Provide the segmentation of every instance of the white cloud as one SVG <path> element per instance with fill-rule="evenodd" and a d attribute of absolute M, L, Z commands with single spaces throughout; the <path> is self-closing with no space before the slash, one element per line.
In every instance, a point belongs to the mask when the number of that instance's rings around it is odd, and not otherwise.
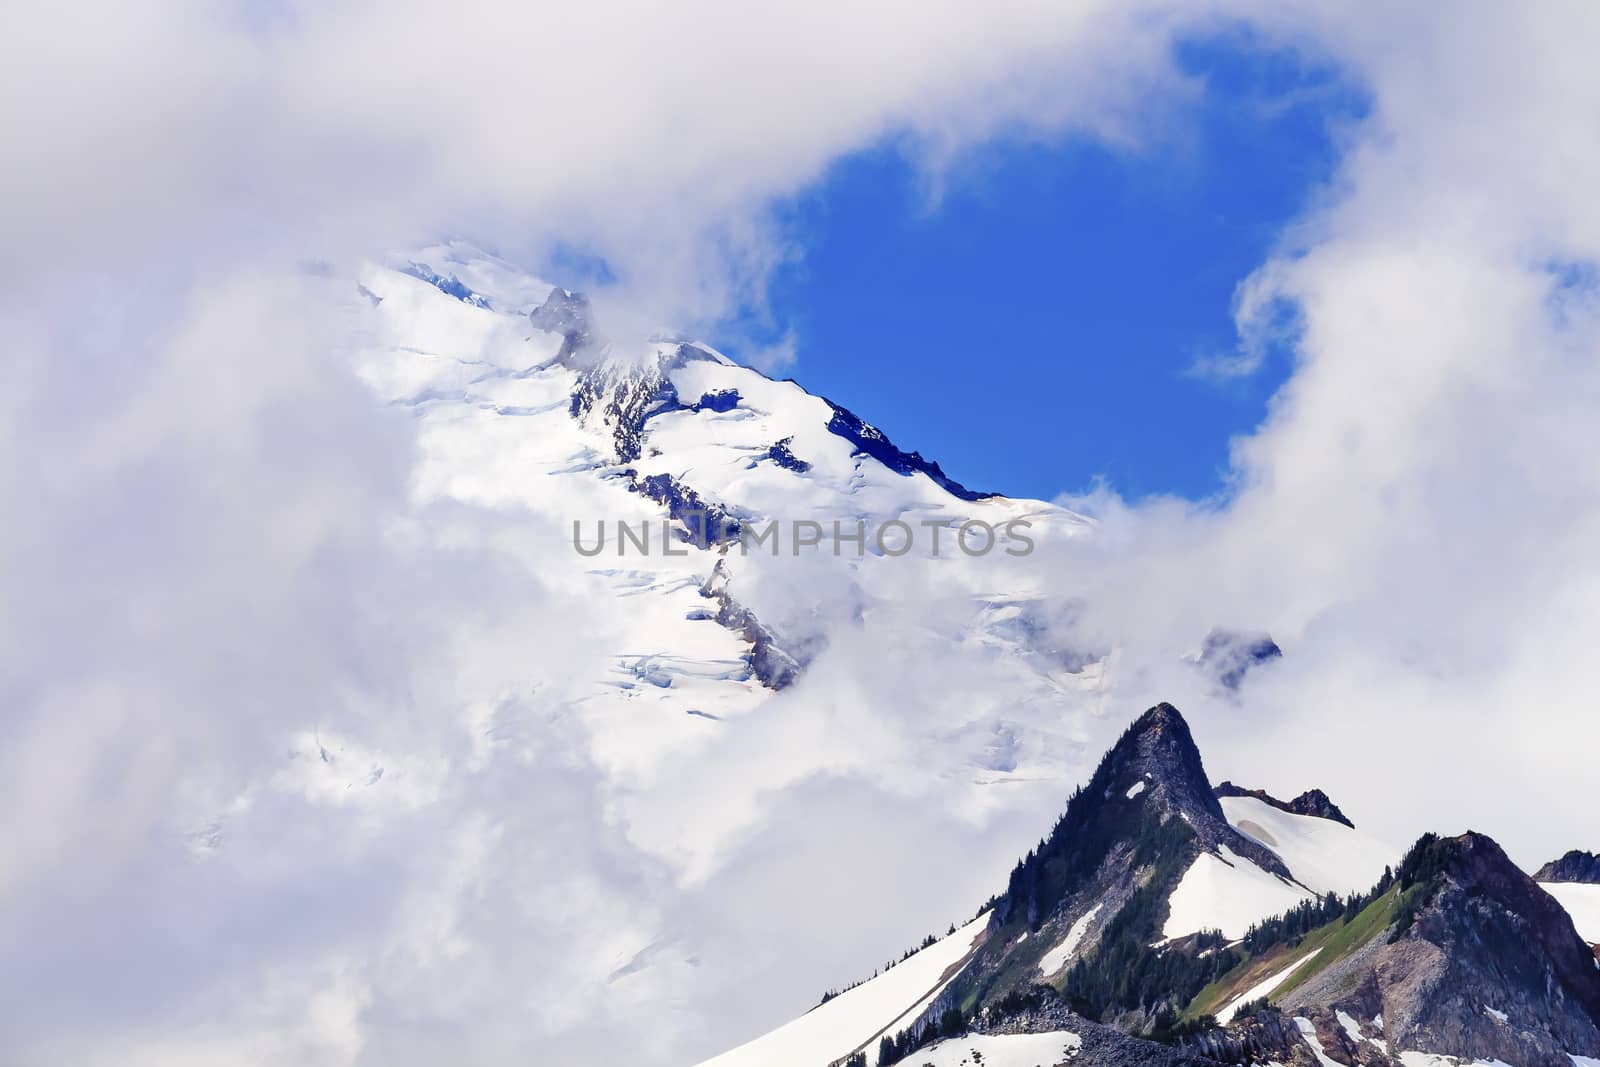
<path fill-rule="evenodd" d="M 1075 609 L 1055 624 L 1081 647 L 1122 646 L 1115 705 L 1042 739 L 1061 766 L 1086 759 L 1141 701 L 1168 697 L 1191 711 L 1216 772 L 1282 791 L 1318 785 L 1391 836 L 1468 819 L 1532 862 L 1582 841 L 1592 722 L 1598 504 L 1596 292 L 1553 266 L 1600 260 L 1600 155 L 1586 10 L 1237 4 L 1174 15 L 1155 5 L 648 6 L 507 11 L 489 4 L 170 5 L 35 5 L 9 14 L 0 45 L 5 362 L 0 364 L 0 554 L 1 802 L 13 813 L 0 898 L 13 923 L 0 999 L 29 1009 L 14 1032 L 29 1062 L 359 1063 L 676 1061 L 748 1033 L 841 977 L 825 928 L 863 968 L 973 906 L 1057 809 L 1066 783 L 1040 782 L 1001 802 L 940 786 L 1002 736 L 979 729 L 1012 674 L 980 656 L 930 663 L 917 635 L 959 617 L 939 590 L 909 590 L 888 650 L 837 641 L 808 684 L 754 727 L 636 791 L 619 793 L 584 757 L 559 679 L 587 656 L 585 606 L 544 585 L 515 546 L 547 532 L 510 511 L 419 502 L 410 422 L 375 405 L 324 339 L 319 280 L 277 266 L 310 255 L 335 262 L 453 226 L 536 262 L 560 242 L 606 258 L 621 277 L 607 310 L 623 320 L 703 323 L 758 301 L 766 267 L 791 252 L 766 211 L 845 152 L 898 135 L 934 169 L 993 133 L 1080 130 L 1125 143 L 1159 130 L 1165 102 L 1196 90 L 1167 67 L 1171 36 L 1230 14 L 1339 63 L 1374 94 L 1330 193 L 1240 291 L 1246 357 L 1259 309 L 1295 305 L 1303 328 L 1295 370 L 1265 425 L 1235 448 L 1235 490 L 1226 501 L 1082 502 L 1104 521 L 1098 541 L 1042 553 L 1038 577 Z M 1291 653 L 1233 703 L 1211 694 L 1175 656 L 1215 623 L 1269 627 Z M 385 786 L 348 803 L 379 765 Z"/>
<path fill-rule="evenodd" d="M 1600 579 L 1593 535 L 1600 513 L 1594 401 L 1600 381 L 1595 293 L 1551 265 L 1600 259 L 1600 211 L 1586 191 L 1600 176 L 1600 147 L 1576 133 L 1600 116 L 1600 86 L 1566 36 L 1593 15 L 1581 9 L 1534 19 L 1489 7 L 1435 24 L 1421 9 L 1383 19 L 1311 18 L 1282 30 L 1311 33 L 1373 87 L 1376 110 L 1343 160 L 1333 196 L 1300 228 L 1297 239 L 1246 283 L 1243 308 L 1290 302 L 1303 326 L 1295 371 L 1261 429 L 1235 443 L 1235 491 L 1224 506 L 1197 511 L 1166 504 L 1113 515 L 1129 539 L 1115 577 L 1095 605 L 1134 604 L 1108 626 L 1148 633 L 1151 604 L 1192 626 L 1219 615 L 1270 628 L 1291 652 L 1224 731 L 1239 774 L 1278 758 L 1278 788 L 1293 789 L 1310 774 L 1336 795 L 1373 795 L 1389 805 L 1367 817 L 1393 833 L 1472 826 L 1499 835 L 1526 864 L 1585 841 L 1580 802 L 1558 784 L 1580 781 L 1600 733 L 1588 709 L 1596 678 L 1579 652 L 1600 635 L 1577 608 Z M 1302 753 L 1310 731 L 1318 753 Z"/>
<path fill-rule="evenodd" d="M 38 5 L 13 12 L 0 59 L 6 100 L 0 119 L 11 161 L 0 187 L 9 245 L 7 271 L 61 264 L 127 267 L 173 251 L 290 247 L 295 255 L 363 252 L 448 225 L 493 238 L 520 255 L 541 255 L 556 240 L 611 262 L 636 313 L 686 324 L 733 310 L 783 248 L 764 215 L 769 199 L 801 189 L 842 153 L 903 132 L 932 156 L 949 153 L 1005 125 L 1045 131 L 1075 126 L 1127 139 L 1141 126 L 1148 86 L 1170 80 L 1165 52 L 1169 19 L 1145 5 L 1006 2 L 980 11 L 960 4 L 816 4 L 758 8 L 712 0 L 670 7 L 638 2 L 553 9 L 479 2 L 216 5 L 180 1 L 132 9 L 93 4 Z"/>

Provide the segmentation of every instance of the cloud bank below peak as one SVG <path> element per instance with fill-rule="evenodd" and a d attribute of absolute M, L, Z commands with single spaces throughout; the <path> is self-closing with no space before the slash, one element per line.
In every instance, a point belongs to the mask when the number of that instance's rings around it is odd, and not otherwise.
<path fill-rule="evenodd" d="M 616 824 L 601 771 L 570 754 L 561 686 L 527 687 L 529 650 L 575 671 L 591 619 L 520 566 L 518 518 L 428 514 L 439 542 L 418 536 L 409 483 L 415 427 L 371 403 L 320 339 L 318 280 L 276 268 L 309 255 L 349 260 L 443 228 L 494 235 L 509 258 L 536 262 L 559 244 L 601 257 L 618 272 L 617 313 L 693 326 L 758 302 L 766 270 L 791 251 L 768 211 L 850 150 L 900 136 L 934 166 L 998 133 L 1086 133 L 1128 145 L 1158 133 L 1166 101 L 1194 91 L 1169 60 L 1182 35 L 1242 25 L 1268 43 L 1332 57 L 1373 95 L 1329 192 L 1253 278 L 1239 309 L 1295 308 L 1294 373 L 1262 427 L 1236 444 L 1232 493 L 1219 502 L 1087 500 L 1103 535 L 1040 561 L 1039 585 L 1083 610 L 1057 622 L 1074 647 L 1121 647 L 1126 708 L 1179 693 L 1223 776 L 1288 794 L 1316 785 L 1393 838 L 1449 809 L 1538 863 L 1574 845 L 1593 750 L 1600 464 L 1592 414 L 1600 388 L 1598 85 L 1589 70 L 1596 27 L 1588 7 L 1082 4 L 584 7 L 508 12 L 488 3 L 172 4 L 137 10 L 110 5 L 34 5 L 11 15 L 0 53 L 7 277 L 0 313 L 14 351 L 0 367 L 0 487 L 17 518 L 0 531 L 0 691 L 13 744 L 0 754 L 0 800 L 31 815 L 12 841 L 0 894 L 23 934 L 6 948 L 5 1003 L 34 1008 L 17 1038 L 33 1062 L 363 1064 L 468 1059 L 679 1062 L 792 1012 L 778 997 L 839 967 L 815 933 L 823 911 L 850 905 L 850 938 L 871 967 L 887 922 L 909 923 L 898 888 L 833 878 L 884 856 L 931 883 L 946 871 L 930 842 L 1009 853 L 982 810 L 943 810 L 915 753 L 929 723 L 896 701 L 942 697 L 908 626 L 903 658 L 841 647 L 816 675 L 871 710 L 872 754 L 903 761 L 888 797 L 861 752 L 860 717 L 805 718 L 851 755 L 819 769 L 788 745 L 782 715 L 719 808 L 754 845 L 704 851 L 725 867 L 692 896 Z M 1171 654 L 1218 623 L 1269 629 L 1289 653 L 1233 701 L 1206 696 Z M 1004 830 L 1025 845 L 1071 785 L 1033 789 Z M 354 789 L 378 763 L 406 805 L 375 813 Z M 238 865 L 179 853 L 260 826 Z M 508 728 L 510 757 L 486 762 L 470 741 L 487 718 Z M 929 909 L 994 889 L 979 863 Z M 660 809 L 691 825 L 699 792 Z"/>

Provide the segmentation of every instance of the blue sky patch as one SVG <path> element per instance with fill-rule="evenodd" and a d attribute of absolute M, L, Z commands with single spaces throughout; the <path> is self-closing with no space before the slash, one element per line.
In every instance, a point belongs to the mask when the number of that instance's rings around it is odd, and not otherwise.
<path fill-rule="evenodd" d="M 1291 368 L 1281 346 L 1251 375 L 1220 382 L 1193 374 L 1195 362 L 1231 353 L 1237 345 L 1231 315 L 1234 287 L 1268 256 L 1286 229 L 1328 184 L 1349 129 L 1366 113 L 1367 99 L 1334 71 L 1286 53 L 1261 51 L 1249 37 L 1230 35 L 1186 43 L 1176 58 L 1205 88 L 1134 152 L 1076 137 L 1049 144 L 1009 140 L 987 145 L 945 177 L 941 197 L 930 204 L 925 177 L 892 142 L 845 159 L 816 188 L 786 206 L 785 221 L 804 254 L 778 274 L 771 292 L 775 334 L 793 328 L 799 344 L 793 374 L 809 389 L 863 414 L 906 450 L 917 449 L 962 483 L 1018 495 L 1046 497 L 1086 487 L 1100 476 L 1130 498 L 1170 492 L 1197 498 L 1222 490 L 1230 437 L 1255 427 Z"/>

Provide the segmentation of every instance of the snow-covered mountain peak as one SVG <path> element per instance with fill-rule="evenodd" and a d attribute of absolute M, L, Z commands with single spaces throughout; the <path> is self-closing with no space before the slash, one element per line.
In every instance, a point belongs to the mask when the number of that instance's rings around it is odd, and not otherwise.
<path fill-rule="evenodd" d="M 605 666 L 567 678 L 566 708 L 611 788 L 631 795 L 726 742 L 739 722 L 810 677 L 842 631 L 853 649 L 947 665 L 968 698 L 927 702 L 925 748 L 904 752 L 906 776 L 919 766 L 971 784 L 961 802 L 978 811 L 1005 801 L 990 785 L 1056 779 L 1085 755 L 1085 717 L 1096 713 L 1109 676 L 1103 653 L 1065 650 L 1037 599 L 1037 571 L 1027 552 L 1091 534 L 1090 522 L 1051 503 L 970 493 L 939 466 L 838 404 L 739 364 L 705 343 L 665 335 L 624 338 L 610 333 L 603 305 L 458 242 L 413 251 L 363 271 L 349 301 L 354 367 L 380 400 L 415 416 L 417 460 L 411 483 L 417 513 L 464 508 L 522 528 L 526 562 L 542 587 L 583 607 L 586 648 Z M 634 840 L 698 877 L 711 868 L 724 836 L 715 821 L 700 817 L 691 833 L 650 812 L 629 822 Z M 839 693 L 817 690 L 806 699 L 825 710 Z M 729 807 L 722 820 L 752 819 Z"/>

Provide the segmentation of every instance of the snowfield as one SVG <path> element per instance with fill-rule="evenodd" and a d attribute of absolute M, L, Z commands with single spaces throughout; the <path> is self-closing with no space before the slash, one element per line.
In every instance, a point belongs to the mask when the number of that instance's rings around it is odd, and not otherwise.
<path fill-rule="evenodd" d="M 1283 912 L 1305 900 L 1331 892 L 1342 895 L 1368 890 L 1379 881 L 1385 866 L 1397 864 L 1402 852 L 1356 829 L 1328 819 L 1287 813 L 1254 797 L 1227 797 L 1219 799 L 1225 815 L 1233 828 L 1277 854 L 1299 884 L 1289 883 L 1223 847 L 1221 856 L 1205 853 L 1190 867 L 1169 900 L 1170 914 L 1162 935 L 1173 939 L 1205 929 L 1220 929 L 1229 939 L 1241 938 L 1253 923 Z"/>
<path fill-rule="evenodd" d="M 762 815 L 753 802 L 696 803 L 706 766 L 727 767 L 718 750 L 752 745 L 751 734 L 775 727 L 754 721 L 850 627 L 851 643 L 885 657 L 927 656 L 932 646 L 968 688 L 929 682 L 947 700 L 928 700 L 918 715 L 930 742 L 892 767 L 877 759 L 874 777 L 956 780 L 961 816 L 1024 802 L 1028 793 L 991 787 L 1075 777 L 1086 728 L 1109 684 L 1107 662 L 1063 649 L 1048 632 L 1036 561 L 995 552 L 975 558 L 955 549 L 955 526 L 977 520 L 1000 530 L 1019 520 L 1042 551 L 1083 536 L 1092 524 L 1053 503 L 969 494 L 858 418 L 791 381 L 776 381 L 699 343 L 667 338 L 604 341 L 572 354 L 556 319 L 529 320 L 554 289 L 471 246 L 450 242 L 367 266 L 343 298 L 351 334 L 340 346 L 378 401 L 416 420 L 416 452 L 406 536 L 465 551 L 485 544 L 552 598 L 583 606 L 583 662 L 569 665 L 557 694 L 547 677 L 519 678 L 481 696 L 470 712 L 482 762 L 525 744 L 532 728 L 511 717 L 560 718 L 607 791 L 605 805 L 633 847 L 668 864 L 685 885 L 707 881 Z M 757 532 L 779 524 L 783 550 L 665 541 L 664 527 L 698 507 L 710 507 Z M 768 756 L 766 773 L 716 776 L 735 792 L 779 790 L 835 758 L 826 742 L 810 736 Z M 880 552 L 869 532 L 864 552 L 830 550 L 835 523 L 846 536 L 894 522 L 914 529 L 920 548 L 899 558 Z M 803 518 L 827 531 L 821 549 L 794 553 L 793 523 Z M 364 802 L 384 806 L 404 782 L 394 759 Z M 650 552 L 620 551 L 620 524 L 646 533 Z M 506 694 L 536 694 L 526 711 L 507 706 Z M 929 523 L 946 523 L 936 557 Z M 792 664 L 793 673 L 777 682 L 770 663 Z"/>
<path fill-rule="evenodd" d="M 1071 959 L 1073 954 L 1082 941 L 1090 925 L 1103 908 L 1103 904 L 1097 904 L 1073 923 L 1062 942 L 1046 954 L 1039 963 L 1040 974 L 1045 977 L 1049 977 L 1062 969 Z"/>
<path fill-rule="evenodd" d="M 1177 938 L 1203 930 L 1218 929 L 1230 940 L 1241 938 L 1252 924 L 1264 918 L 1284 912 L 1312 896 L 1309 891 L 1262 869 L 1223 846 L 1220 855 L 1205 852 L 1190 866 L 1169 899 L 1170 913 L 1162 932 L 1164 937 Z"/>
<path fill-rule="evenodd" d="M 939 942 L 920 951 L 876 977 L 828 1001 L 800 1017 L 744 1045 L 704 1062 L 700 1067 L 822 1067 L 859 1049 L 865 1049 L 870 1063 L 875 1063 L 879 1036 L 910 1024 L 919 1005 L 927 1005 L 959 972 L 959 966 L 981 941 L 990 919 L 987 912 Z"/>
<path fill-rule="evenodd" d="M 1540 883 L 1541 887 L 1558 901 L 1568 913 L 1580 937 L 1591 944 L 1600 944 L 1600 885 L 1581 883 Z"/>
<path fill-rule="evenodd" d="M 411 412 L 419 423 L 414 495 L 418 508 L 466 507 L 531 519 L 542 539 L 527 539 L 522 554 L 542 584 L 591 604 L 617 605 L 591 643 L 609 667 L 591 681 L 577 709 L 592 755 L 613 785 L 649 788 L 674 764 L 708 747 L 718 732 L 770 701 L 774 691 L 752 672 L 750 634 L 716 618 L 719 605 L 704 594 L 720 564 L 719 584 L 800 660 L 826 640 L 819 605 L 854 601 L 864 630 L 947 640 L 1004 675 L 1009 733 L 966 736 L 968 750 L 954 756 L 976 786 L 1059 775 L 1075 730 L 1060 726 L 1062 701 L 1103 689 L 1103 672 L 1063 658 L 1035 629 L 1036 600 L 1024 564 L 1000 551 L 974 558 L 955 550 L 954 529 L 943 531 L 940 555 L 932 557 L 930 522 L 1029 522 L 1028 535 L 1042 546 L 1083 535 L 1088 521 L 1053 504 L 999 497 L 964 500 L 893 448 L 875 429 L 790 381 L 775 381 L 700 344 L 671 340 L 610 342 L 600 351 L 562 361 L 563 335 L 533 327 L 528 316 L 553 289 L 466 245 L 429 247 L 362 271 L 359 296 L 351 293 L 352 357 L 358 375 L 385 404 Z M 788 527 L 779 554 L 676 543 L 664 552 L 662 527 L 671 509 L 639 489 L 650 478 L 761 531 L 768 522 L 816 521 L 828 534 L 820 551 L 797 558 Z M 835 522 L 848 535 L 892 521 L 906 522 L 924 547 L 895 559 L 878 552 L 871 533 L 860 558 L 848 543 L 836 557 L 830 547 Z M 906 597 L 908 588 L 968 608 L 962 628 L 934 634 L 928 615 Z M 618 523 L 649 531 L 650 553 L 619 553 Z M 654 851 L 679 853 L 679 818 L 660 841 L 637 841 Z M 581 556 L 573 544 L 576 521 L 584 546 L 596 545 L 601 520 L 609 535 L 597 556 Z M 602 397 L 585 413 L 574 402 L 592 374 Z M 651 810 L 629 819 L 640 838 L 657 834 Z M 688 880 L 703 876 L 704 857 L 671 857 L 689 863 Z M 637 407 L 629 416 L 612 405 L 617 396 Z M 971 708 L 953 709 L 967 723 Z"/>
<path fill-rule="evenodd" d="M 1366 891 L 1379 881 L 1385 866 L 1397 866 L 1404 850 L 1331 819 L 1287 813 L 1254 797 L 1226 797 L 1219 800 L 1225 814 L 1233 828 L 1278 854 L 1298 882 L 1319 895 L 1333 892 L 1342 895 Z"/>

